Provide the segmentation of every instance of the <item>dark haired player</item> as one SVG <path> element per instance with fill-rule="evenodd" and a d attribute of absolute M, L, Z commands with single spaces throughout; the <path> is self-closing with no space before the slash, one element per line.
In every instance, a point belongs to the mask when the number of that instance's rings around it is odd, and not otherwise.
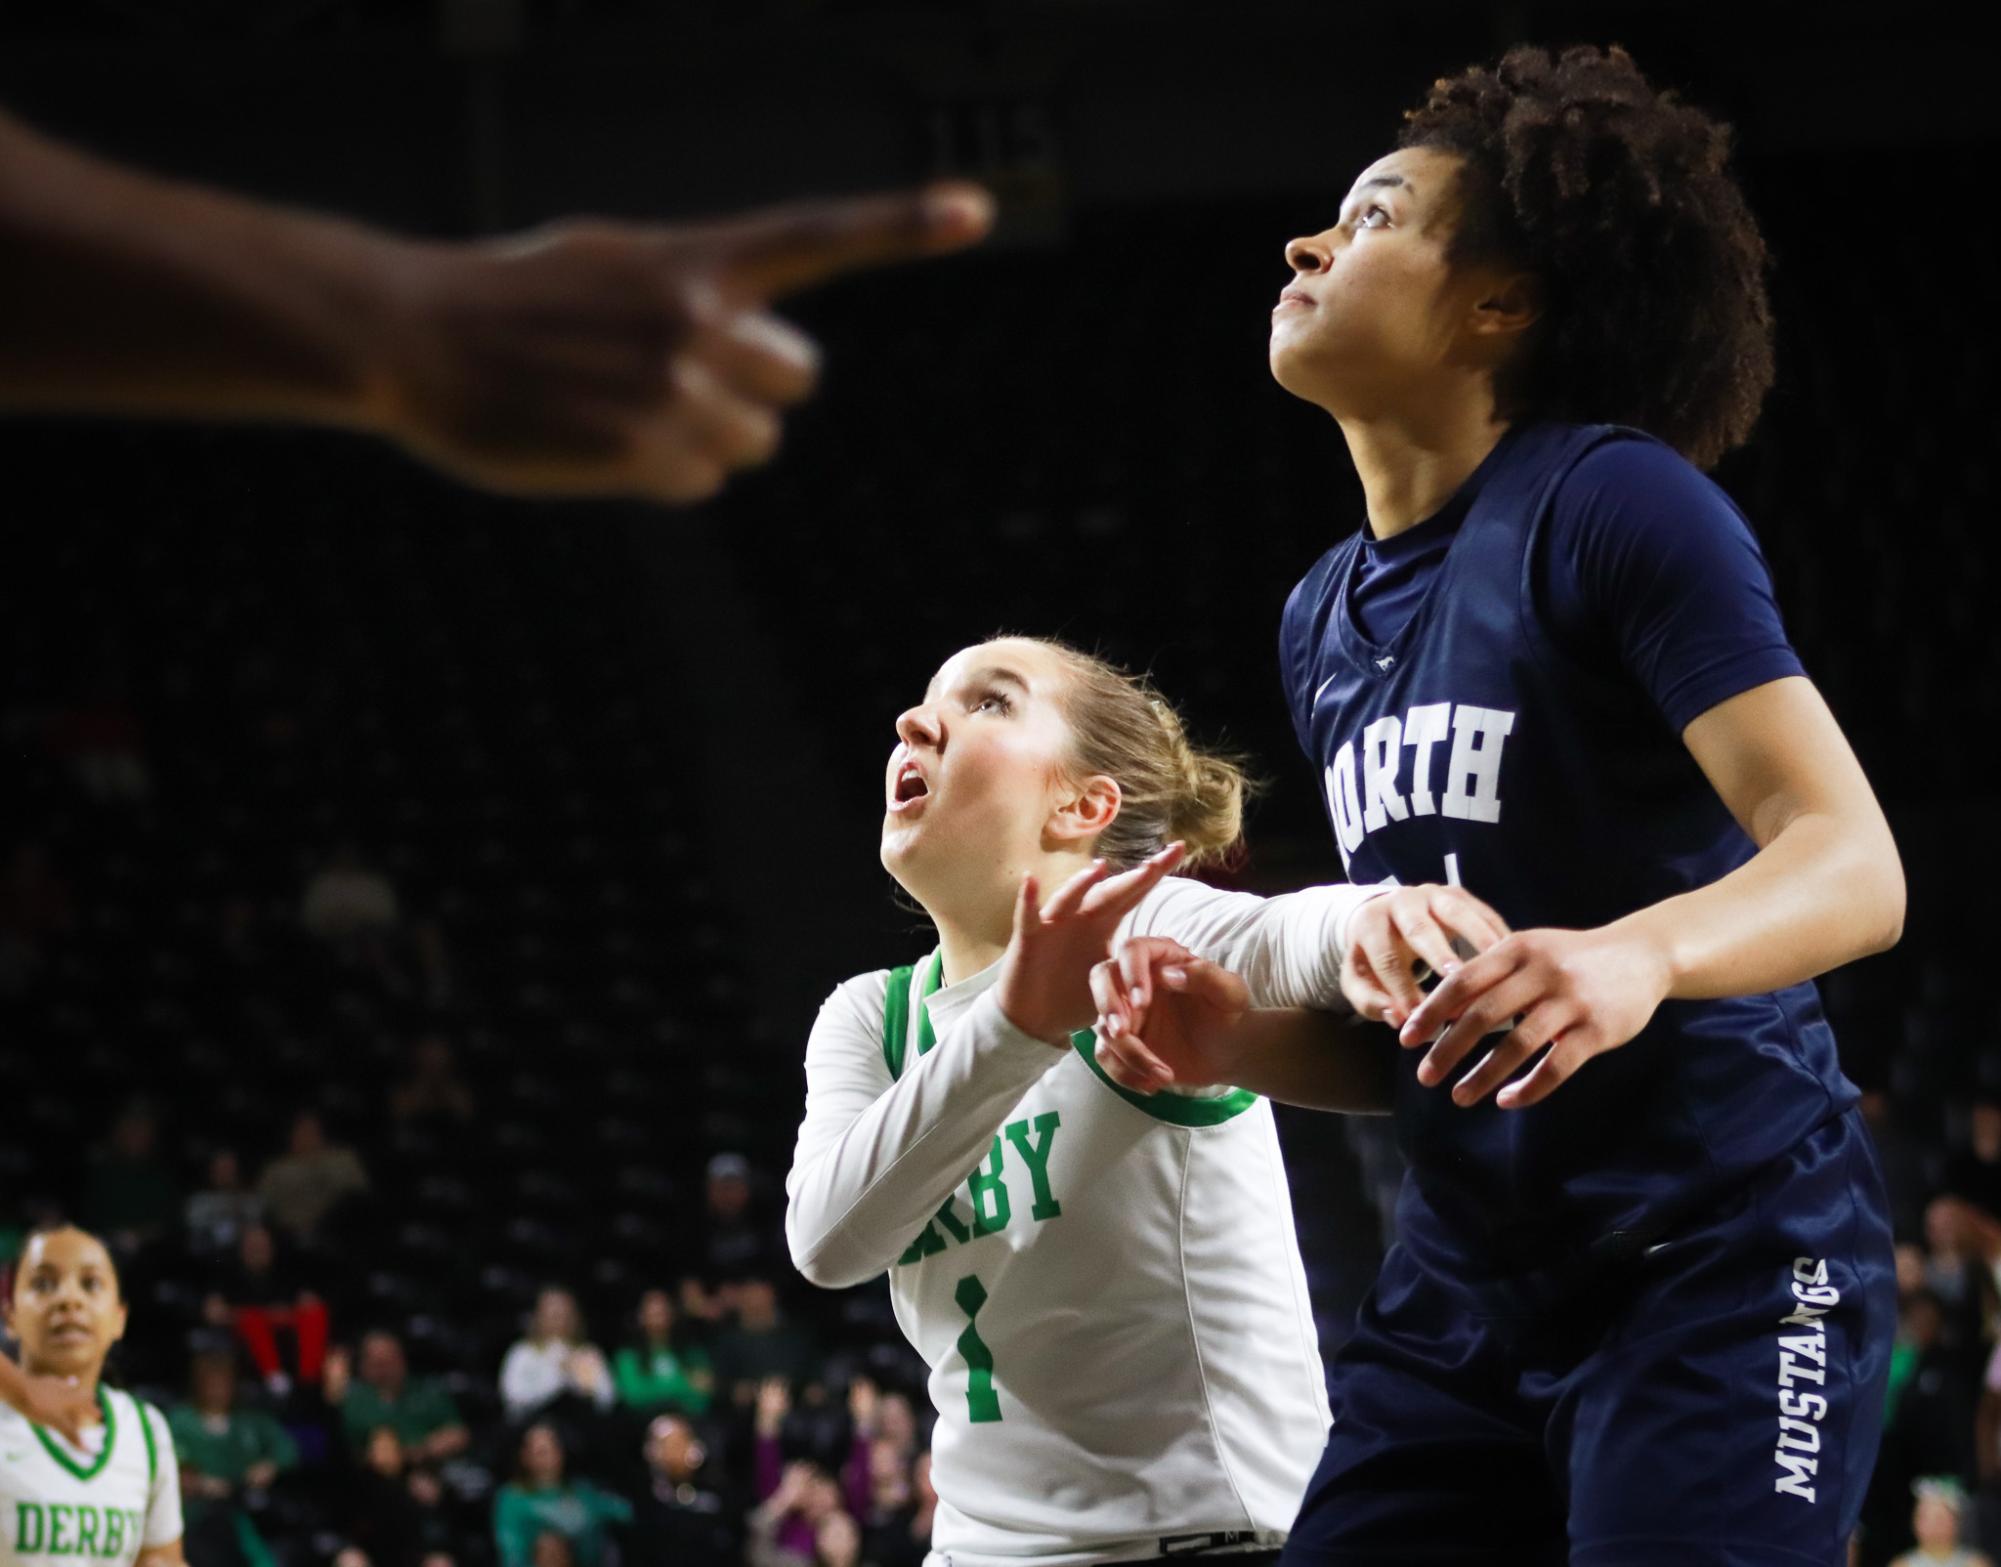
<path fill-rule="evenodd" d="M 1788 643 L 1750 526 L 1704 470 L 1748 437 L 1773 374 L 1762 239 L 1727 168 L 1728 128 L 1650 86 L 1618 48 L 1516 51 L 1434 86 L 1390 153 L 1361 173 L 1332 226 L 1286 247 L 1295 276 L 1273 314 L 1269 359 L 1278 382 L 1336 419 L 1367 493 L 1366 528 L 1322 557 L 1290 596 L 1281 633 L 1284 684 L 1353 880 L 1459 881 L 1491 903 L 1515 933 L 1459 964 L 1424 998 L 1405 969 L 1361 961 L 1386 900 L 1357 913 L 1344 955 L 1349 999 L 1402 1031 L 1395 1115 L 1409 1169 L 1384 1270 L 1330 1372 L 1334 1423 L 1284 1556 L 1289 1564 L 1575 1563 L 1575 1567 L 1764 1567 L 1841 1562 L 1875 1456 L 1895 1308 L 1882 1178 L 1811 977 L 1897 941 L 1905 910 L 1902 872 L 1886 823 L 1850 748 Z M 1129 1019 L 1193 994 L 1169 953 Z"/>
<path fill-rule="evenodd" d="M 102 1383 L 106 1357 L 125 1331 L 128 1313 L 115 1267 L 98 1237 L 64 1225 L 30 1235 L 14 1268 L 3 1308 L 7 1326 L 20 1343 L 23 1368 L 31 1378 L 72 1382 L 91 1399 L 92 1411 L 77 1435 L 50 1429 L 10 1407 L 0 1409 L 0 1567 L 27 1567 L 67 1556 L 140 1567 L 178 1567 L 183 1562 L 179 1472 L 167 1423 L 156 1408 Z"/>

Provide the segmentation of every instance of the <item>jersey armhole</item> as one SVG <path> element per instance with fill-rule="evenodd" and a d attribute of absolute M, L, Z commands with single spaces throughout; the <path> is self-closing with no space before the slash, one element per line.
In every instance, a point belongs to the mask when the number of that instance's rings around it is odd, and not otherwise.
<path fill-rule="evenodd" d="M 910 990 L 915 965 L 907 965 L 890 970 L 884 1008 L 882 1047 L 884 1059 L 893 1082 L 899 1078 L 907 1046 Z"/>
<path fill-rule="evenodd" d="M 152 1490 L 157 1484 L 159 1468 L 157 1440 L 153 1427 L 151 1407 L 135 1397 L 133 1401 L 135 1414 L 143 1436 L 147 1459 L 149 1497 Z"/>

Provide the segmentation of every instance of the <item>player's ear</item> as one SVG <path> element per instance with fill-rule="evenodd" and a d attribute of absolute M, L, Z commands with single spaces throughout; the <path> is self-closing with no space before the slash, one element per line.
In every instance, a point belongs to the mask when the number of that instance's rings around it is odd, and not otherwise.
<path fill-rule="evenodd" d="M 1469 328 L 1477 337 L 1510 339 L 1524 333 L 1542 316 L 1546 300 L 1546 291 L 1541 279 L 1532 272 L 1514 272 L 1490 277 L 1476 290 Z"/>
<path fill-rule="evenodd" d="M 129 1319 L 129 1304 L 121 1300 L 117 1312 L 111 1336 L 111 1343 L 120 1342 L 125 1336 Z"/>
<path fill-rule="evenodd" d="M 1053 847 L 1069 848 L 1095 839 L 1115 820 L 1122 802 L 1122 792 L 1116 780 L 1105 774 L 1094 774 L 1079 780 L 1060 782 L 1056 801 L 1045 827 L 1044 838 Z"/>

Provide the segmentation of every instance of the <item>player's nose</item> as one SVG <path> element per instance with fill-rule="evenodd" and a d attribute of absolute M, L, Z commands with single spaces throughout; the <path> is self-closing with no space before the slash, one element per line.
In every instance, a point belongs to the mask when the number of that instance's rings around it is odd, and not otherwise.
<path fill-rule="evenodd" d="M 1297 273 L 1305 274 L 1325 270 L 1331 259 L 1331 251 L 1322 236 L 1307 236 L 1292 239 L 1285 245 L 1285 261 Z"/>
<path fill-rule="evenodd" d="M 941 732 L 935 708 L 928 704 L 920 704 L 904 711 L 896 720 L 896 733 L 902 742 L 913 749 L 922 746 L 936 749 L 940 741 Z"/>

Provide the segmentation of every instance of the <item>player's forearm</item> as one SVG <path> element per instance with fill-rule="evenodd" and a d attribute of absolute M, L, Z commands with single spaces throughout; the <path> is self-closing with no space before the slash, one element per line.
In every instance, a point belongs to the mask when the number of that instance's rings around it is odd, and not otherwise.
<path fill-rule="evenodd" d="M 376 339 L 400 242 L 353 224 L 277 209 L 207 189 L 117 168 L 47 139 L 0 114 L 0 406 L 207 416 L 254 414 L 353 425 L 366 423 L 370 375 L 367 344 Z"/>
<path fill-rule="evenodd" d="M 787 1239 L 793 1263 L 809 1281 L 833 1289 L 863 1282 L 891 1266 L 978 1162 L 987 1157 L 1008 1113 L 1039 1077 L 1059 1061 L 1059 1052 L 1008 1023 L 992 991 L 981 997 L 938 1045 L 921 1057 L 912 1056 L 899 1080 L 829 1142 L 797 1164 L 788 1180 Z"/>
<path fill-rule="evenodd" d="M 1397 1045 L 1386 1026 L 1324 1011 L 1300 1008 L 1249 1011 L 1236 1029 L 1237 1060 L 1230 1083 L 1278 1102 L 1317 1110 L 1361 1114 L 1387 1114 L 1392 1107 Z"/>
<path fill-rule="evenodd" d="M 1801 813 L 1785 825 L 1750 861 L 1715 883 L 1644 908 L 1615 925 L 1654 950 L 1664 966 L 1668 999 L 1700 999 L 1751 994 L 1790 986 L 1894 945 L 1902 933 L 1906 888 L 1896 847 L 1880 817 L 1852 821 L 1829 813 Z"/>

